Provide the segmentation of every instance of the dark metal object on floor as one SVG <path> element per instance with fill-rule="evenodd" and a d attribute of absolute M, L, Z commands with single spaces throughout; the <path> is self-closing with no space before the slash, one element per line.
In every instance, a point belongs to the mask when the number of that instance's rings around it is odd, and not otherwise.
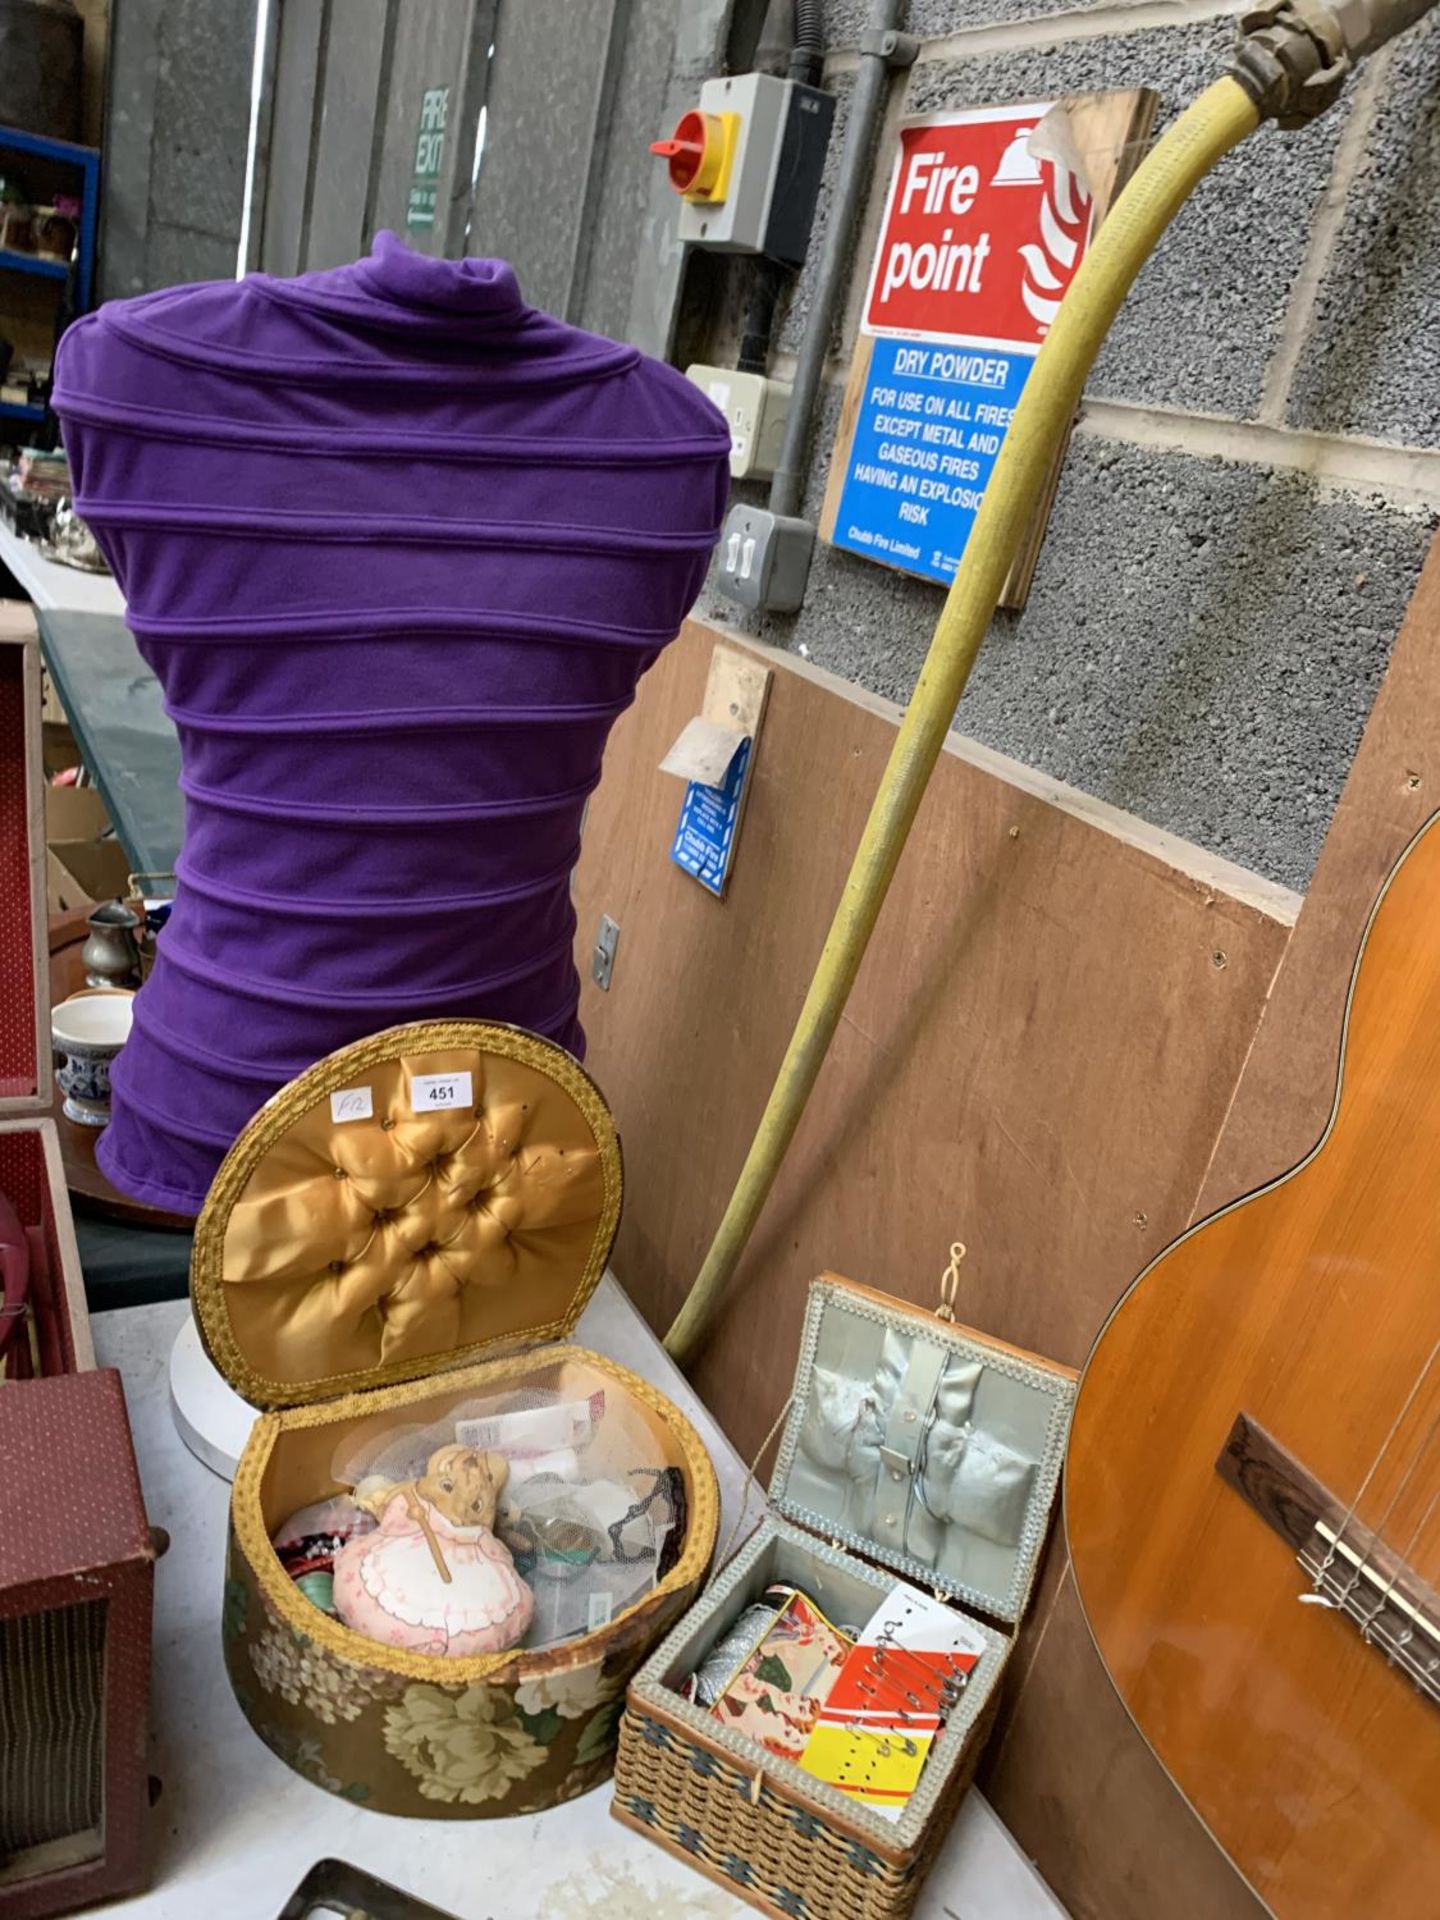
<path fill-rule="evenodd" d="M 278 1915 L 276 1920 L 458 1920 L 454 1916 L 355 1867 L 333 1859 L 325 1859 L 312 1868 Z"/>

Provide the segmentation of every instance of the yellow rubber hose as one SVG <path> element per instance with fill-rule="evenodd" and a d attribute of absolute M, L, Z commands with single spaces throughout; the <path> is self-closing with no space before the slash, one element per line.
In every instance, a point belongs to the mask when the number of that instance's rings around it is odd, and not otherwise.
<path fill-rule="evenodd" d="M 1259 121 L 1258 109 L 1238 83 L 1227 77 L 1210 86 L 1155 145 L 1105 218 L 1067 294 L 1019 399 L 876 796 L 827 939 L 761 1122 L 705 1262 L 665 1341 L 668 1352 L 682 1364 L 694 1355 L 754 1228 L 803 1112 L 843 1011 L 938 755 L 1058 446 L 1069 426 L 1094 359 L 1136 275 L 1195 186 Z"/>

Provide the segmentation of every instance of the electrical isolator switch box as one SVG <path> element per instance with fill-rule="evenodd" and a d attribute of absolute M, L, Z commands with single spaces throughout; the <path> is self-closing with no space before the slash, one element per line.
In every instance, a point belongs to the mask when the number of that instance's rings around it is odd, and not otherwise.
<path fill-rule="evenodd" d="M 746 609 L 776 612 L 795 612 L 802 605 L 815 539 L 815 527 L 802 519 L 777 515 L 767 510 L 737 504 L 728 514 L 720 542 L 718 589 Z"/>
<path fill-rule="evenodd" d="M 680 196 L 679 238 L 706 249 L 764 255 L 796 269 L 804 263 L 835 105 L 832 93 L 766 74 L 753 73 L 709 80 L 702 87 L 698 107 L 683 115 L 671 138 L 653 143 L 651 151 L 666 159 L 671 185 Z"/>
<path fill-rule="evenodd" d="M 773 475 L 779 456 L 789 415 L 791 387 L 766 376 L 696 363 L 687 369 L 687 376 L 725 415 L 731 431 L 730 471 L 733 478 L 767 479 Z"/>

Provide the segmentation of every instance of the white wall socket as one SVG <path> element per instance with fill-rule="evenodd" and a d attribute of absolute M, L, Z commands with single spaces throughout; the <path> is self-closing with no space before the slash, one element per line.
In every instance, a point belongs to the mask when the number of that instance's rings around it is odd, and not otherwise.
<path fill-rule="evenodd" d="M 783 440 L 790 407 L 791 387 L 766 376 L 696 363 L 687 369 L 687 377 L 722 411 L 729 423 L 731 434 L 730 472 L 733 478 L 767 479 L 773 475 Z"/>

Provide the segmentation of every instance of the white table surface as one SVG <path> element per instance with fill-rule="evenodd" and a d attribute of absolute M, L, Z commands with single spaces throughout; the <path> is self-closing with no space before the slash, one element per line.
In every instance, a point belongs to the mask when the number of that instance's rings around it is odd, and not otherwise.
<path fill-rule="evenodd" d="M 153 1812 L 155 1873 L 152 1892 L 109 1909 L 157 1920 L 272 1920 L 313 1863 L 327 1856 L 352 1862 L 466 1920 L 664 1920 L 669 1916 L 738 1920 L 751 1910 L 609 1817 L 608 1785 L 542 1816 L 468 1822 L 406 1820 L 365 1812 L 302 1781 L 257 1739 L 234 1702 L 221 1657 L 219 1618 L 228 1487 L 187 1451 L 173 1427 L 167 1391 L 167 1360 L 188 1305 L 176 1302 L 100 1314 L 92 1322 L 99 1361 L 122 1372 L 150 1520 L 170 1532 L 172 1548 L 157 1565 L 151 1761 L 163 1791 Z M 1063 1920 L 1063 1913 L 979 1794 L 969 1794 L 917 1910 L 917 1920 Z M 744 1480 L 742 1464 L 619 1288 L 608 1282 L 590 1303 L 576 1337 L 652 1380 L 686 1412 L 709 1444 L 730 1515 Z"/>
<path fill-rule="evenodd" d="M 0 559 L 38 608 L 64 608 L 104 614 L 124 614 L 126 602 L 112 576 L 92 574 L 47 560 L 33 541 L 16 534 L 4 520 L 0 518 Z"/>

